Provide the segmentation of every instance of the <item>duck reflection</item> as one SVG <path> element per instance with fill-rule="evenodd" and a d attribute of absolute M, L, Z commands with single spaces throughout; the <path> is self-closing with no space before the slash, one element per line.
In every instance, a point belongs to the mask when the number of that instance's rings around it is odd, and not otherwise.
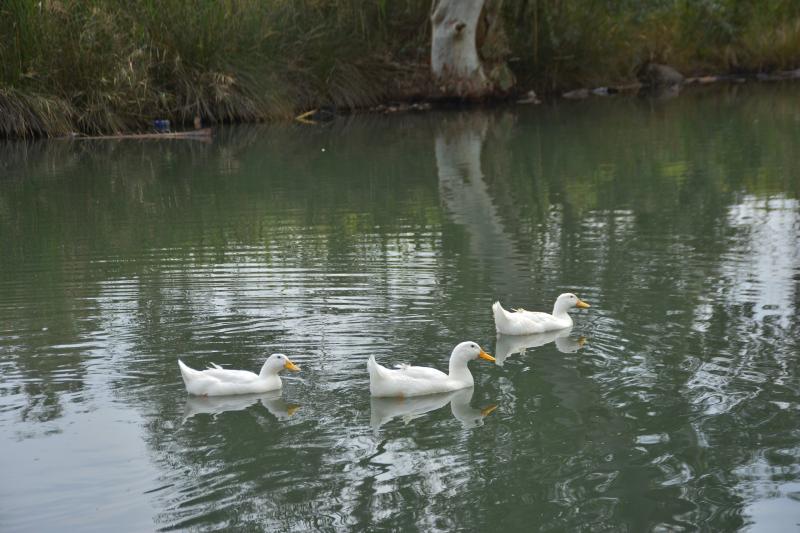
<path fill-rule="evenodd" d="M 186 401 L 183 422 L 198 414 L 210 414 L 214 416 L 229 411 L 241 411 L 259 403 L 265 407 L 273 416 L 280 420 L 289 419 L 301 406 L 287 403 L 282 399 L 281 390 L 258 394 L 228 396 L 202 397 L 196 396 L 188 396 Z"/>
<path fill-rule="evenodd" d="M 438 409 L 450 403 L 451 410 L 454 417 L 459 420 L 464 427 L 475 427 L 483 425 L 483 419 L 496 409 L 496 405 L 492 404 L 482 409 L 475 409 L 470 404 L 475 389 L 471 387 L 451 392 L 406 398 L 387 398 L 371 397 L 371 427 L 376 431 L 384 424 L 397 417 L 402 417 L 405 424 L 427 413 Z"/>
<path fill-rule="evenodd" d="M 585 337 L 571 337 L 570 334 L 573 328 L 571 327 L 559 330 L 535 334 L 525 335 L 506 335 L 498 333 L 496 343 L 495 354 L 496 364 L 502 366 L 505 360 L 513 354 L 518 353 L 524 354 L 525 349 L 539 347 L 554 341 L 559 352 L 566 353 L 575 353 L 585 344 Z"/>

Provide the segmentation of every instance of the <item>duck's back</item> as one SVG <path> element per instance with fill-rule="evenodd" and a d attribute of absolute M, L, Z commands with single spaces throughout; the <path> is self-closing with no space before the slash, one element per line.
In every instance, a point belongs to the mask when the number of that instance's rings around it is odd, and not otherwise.
<path fill-rule="evenodd" d="M 370 376 L 370 390 L 372 395 L 378 397 L 407 396 L 414 396 L 452 391 L 456 388 L 451 381 L 448 375 L 436 369 L 406 365 L 402 365 L 398 368 L 390 369 L 378 364 L 371 356 L 367 364 Z"/>
<path fill-rule="evenodd" d="M 492 307 L 495 320 L 496 330 L 500 333 L 508 335 L 525 335 L 537 333 L 542 333 L 568 327 L 573 324 L 571 320 L 568 316 L 565 320 L 559 319 L 548 313 L 540 312 L 534 312 L 521 310 L 512 312 L 506 310 L 497 302 Z"/>
<path fill-rule="evenodd" d="M 184 383 L 189 394 L 200 396 L 222 396 L 265 392 L 281 388 L 281 380 L 277 375 L 263 378 L 249 371 L 229 370 L 218 368 L 212 368 L 201 371 L 190 368 L 179 360 L 179 365 Z"/>
<path fill-rule="evenodd" d="M 258 380 L 259 376 L 253 372 L 242 370 L 232 370 L 215 367 L 204 370 L 202 373 L 207 376 L 215 378 L 226 383 L 237 383 L 244 384 L 253 382 Z"/>
<path fill-rule="evenodd" d="M 424 380 L 438 380 L 447 379 L 448 375 L 434 368 L 426 367 L 413 366 L 405 364 L 401 364 L 391 371 L 396 373 L 396 375 L 403 376 L 409 379 Z"/>

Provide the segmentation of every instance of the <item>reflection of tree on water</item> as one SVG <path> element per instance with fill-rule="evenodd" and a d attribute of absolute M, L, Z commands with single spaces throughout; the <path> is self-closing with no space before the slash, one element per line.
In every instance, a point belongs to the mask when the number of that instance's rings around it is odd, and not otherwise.
<path fill-rule="evenodd" d="M 745 514 L 755 514 L 756 522 L 763 522 L 763 513 L 769 513 L 777 521 L 793 519 L 781 503 L 793 506 L 797 487 L 796 476 L 787 475 L 787 450 L 797 447 L 797 441 L 785 428 L 796 427 L 800 422 L 797 410 L 789 407 L 797 402 L 796 376 L 800 370 L 796 355 L 798 348 L 797 335 L 800 324 L 797 319 L 800 270 L 800 251 L 796 245 L 800 236 L 800 210 L 797 200 L 781 196 L 762 198 L 747 196 L 729 208 L 728 223 L 732 231 L 727 250 L 716 267 L 716 292 L 699 303 L 694 311 L 690 338 L 700 349 L 681 393 L 692 405 L 692 422 L 700 440 L 721 455 L 738 458 L 743 448 L 758 448 L 758 453 L 733 464 L 727 478 L 735 491 L 748 503 Z M 720 324 L 725 324 L 726 335 L 712 335 Z M 768 498 L 774 499 L 774 503 L 758 502 Z"/>
<path fill-rule="evenodd" d="M 466 229 L 470 254 L 473 259 L 486 264 L 492 269 L 493 277 L 498 283 L 511 282 L 520 278 L 527 279 L 523 269 L 516 266 L 514 262 L 515 257 L 514 244 L 503 227 L 497 207 L 489 193 L 482 166 L 482 154 L 488 129 L 495 125 L 497 117 L 483 112 L 469 112 L 441 116 L 436 128 L 435 150 L 440 197 L 450 220 Z"/>
<path fill-rule="evenodd" d="M 0 284 L 0 351 L 3 355 L 0 367 L 0 397 L 5 397 L 8 406 L 14 406 L 6 412 L 14 417 L 10 421 L 21 424 L 17 435 L 23 438 L 61 431 L 59 420 L 68 409 L 66 404 L 84 404 L 92 397 L 85 385 L 89 372 L 88 368 L 91 357 L 98 354 L 102 339 L 99 335 L 98 320 L 93 314 L 91 306 L 71 299 L 52 298 L 63 290 L 63 279 L 44 278 L 39 271 L 21 273 L 20 278 L 8 283 Z M 89 298 L 94 294 L 91 289 L 74 285 L 70 292 L 75 299 Z M 50 306 L 37 305 L 43 300 L 50 302 Z"/>

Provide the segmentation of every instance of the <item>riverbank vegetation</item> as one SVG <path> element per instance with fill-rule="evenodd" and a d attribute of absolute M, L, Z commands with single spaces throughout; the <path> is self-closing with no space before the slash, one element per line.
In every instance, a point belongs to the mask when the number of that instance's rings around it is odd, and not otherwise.
<path fill-rule="evenodd" d="M 146 129 L 154 118 L 168 118 L 181 125 L 199 116 L 207 123 L 263 120 L 291 117 L 301 110 L 327 105 L 342 109 L 364 108 L 388 101 L 422 100 L 430 95 L 430 0 L 267 0 L 171 1 L 145 0 L 7 0 L 0 4 L 0 136 L 64 135 L 73 132 L 96 134 Z M 800 67 L 800 3 L 792 0 L 522 0 L 501 5 L 504 31 L 501 37 L 477 41 L 482 55 L 505 56 L 520 92 L 533 88 L 540 94 L 582 86 L 618 84 L 634 81 L 636 69 L 649 60 L 670 64 L 687 74 L 767 72 Z"/>

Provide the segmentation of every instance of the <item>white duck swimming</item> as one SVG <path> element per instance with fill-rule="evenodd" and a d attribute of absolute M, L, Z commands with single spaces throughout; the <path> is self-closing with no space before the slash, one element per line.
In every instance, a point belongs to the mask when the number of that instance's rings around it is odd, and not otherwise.
<path fill-rule="evenodd" d="M 525 335 L 550 331 L 569 327 L 574 324 L 567 311 L 574 307 L 589 309 L 590 305 L 571 293 L 564 293 L 559 296 L 555 302 L 552 314 L 541 312 L 531 312 L 520 309 L 510 312 L 504 309 L 499 302 L 495 302 L 492 307 L 497 332 L 508 335 Z"/>
<path fill-rule="evenodd" d="M 425 395 L 451 391 L 473 386 L 474 381 L 468 367 L 468 362 L 480 358 L 494 362 L 494 358 L 482 350 L 476 343 L 468 341 L 457 345 L 451 353 L 448 374 L 432 368 L 406 365 L 400 365 L 395 369 L 390 369 L 380 365 L 375 360 L 374 356 L 370 356 L 367 365 L 370 378 L 370 391 L 372 396 L 379 397 L 404 397 Z"/>
<path fill-rule="evenodd" d="M 218 396 L 260 393 L 282 388 L 282 383 L 278 373 L 285 369 L 295 372 L 301 370 L 283 354 L 272 354 L 263 365 L 259 374 L 248 371 L 224 369 L 213 363 L 211 367 L 202 371 L 193 369 L 178 360 L 180 371 L 188 393 L 199 396 Z"/>

